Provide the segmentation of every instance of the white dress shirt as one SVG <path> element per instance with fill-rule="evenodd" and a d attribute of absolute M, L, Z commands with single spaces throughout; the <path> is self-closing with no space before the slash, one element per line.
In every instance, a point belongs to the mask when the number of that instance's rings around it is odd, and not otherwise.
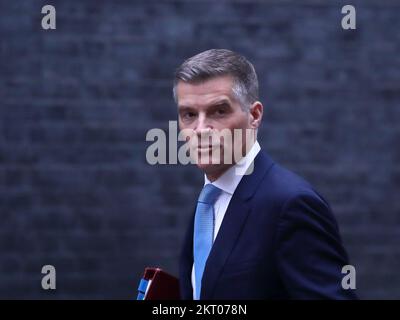
<path fill-rule="evenodd" d="M 243 158 L 236 164 L 231 167 L 212 183 L 205 174 L 205 181 L 204 185 L 211 183 L 222 190 L 214 205 L 215 220 L 214 231 L 214 242 L 216 238 L 228 206 L 233 195 L 243 176 L 252 164 L 255 158 L 261 149 L 257 140 L 244 158 Z M 193 299 L 198 299 L 195 295 L 196 291 L 195 274 L 193 264 L 191 278 L 193 290 Z"/>

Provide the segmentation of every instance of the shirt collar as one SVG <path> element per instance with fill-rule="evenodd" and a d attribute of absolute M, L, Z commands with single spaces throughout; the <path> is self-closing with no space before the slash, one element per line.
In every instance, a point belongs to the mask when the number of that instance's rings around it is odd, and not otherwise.
<path fill-rule="evenodd" d="M 212 184 L 221 189 L 225 192 L 232 195 L 236 189 L 242 178 L 242 177 L 250 166 L 261 149 L 261 148 L 257 140 L 251 148 L 247 154 L 237 163 L 231 167 L 225 172 L 216 180 Z M 204 175 L 205 180 L 204 185 L 212 182 Z"/>

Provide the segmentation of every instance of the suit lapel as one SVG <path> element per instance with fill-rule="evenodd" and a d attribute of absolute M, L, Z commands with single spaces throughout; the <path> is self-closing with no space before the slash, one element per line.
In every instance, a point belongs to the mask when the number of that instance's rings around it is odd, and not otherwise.
<path fill-rule="evenodd" d="M 251 210 L 249 200 L 254 194 L 259 184 L 270 167 L 272 167 L 273 161 L 261 150 L 255 159 L 253 173 L 249 175 L 245 175 L 240 182 L 231 199 L 216 239 L 214 243 L 206 264 L 202 281 L 201 299 L 211 299 L 212 297 L 215 285 L 222 271 L 227 259 L 232 251 L 243 228 L 247 218 Z"/>
<path fill-rule="evenodd" d="M 211 299 L 215 284 L 223 269 L 225 262 L 233 249 L 243 227 L 250 210 L 247 204 L 242 199 L 237 196 L 233 196 L 226 212 L 218 234 L 207 261 L 202 280 L 201 299 Z"/>

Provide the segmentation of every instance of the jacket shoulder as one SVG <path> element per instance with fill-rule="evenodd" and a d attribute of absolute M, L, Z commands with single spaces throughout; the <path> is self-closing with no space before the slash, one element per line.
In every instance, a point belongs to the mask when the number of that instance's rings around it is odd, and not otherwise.
<path fill-rule="evenodd" d="M 322 202 L 325 206 L 329 207 L 328 203 L 320 193 L 306 180 L 297 174 L 275 162 L 270 169 L 260 182 L 256 192 L 254 201 L 262 203 L 266 205 L 273 205 L 280 209 L 287 203 L 297 198 L 306 197 L 314 200 L 318 202 Z"/>

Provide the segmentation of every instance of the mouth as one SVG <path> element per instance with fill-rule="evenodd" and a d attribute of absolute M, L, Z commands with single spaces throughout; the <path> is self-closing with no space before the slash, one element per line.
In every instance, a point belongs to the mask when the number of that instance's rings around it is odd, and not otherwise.
<path fill-rule="evenodd" d="M 219 147 L 218 145 L 200 145 L 195 147 L 197 148 L 195 149 L 202 150 L 206 150 L 213 149 Z"/>

